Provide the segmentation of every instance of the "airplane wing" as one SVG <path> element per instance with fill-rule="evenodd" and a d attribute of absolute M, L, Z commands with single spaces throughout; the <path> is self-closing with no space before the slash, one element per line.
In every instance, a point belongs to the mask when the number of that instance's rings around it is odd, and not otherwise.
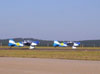
<path fill-rule="evenodd" d="M 61 43 L 56 40 L 55 39 L 53 46 L 56 47 L 66 47 L 68 45 L 65 43 Z"/>

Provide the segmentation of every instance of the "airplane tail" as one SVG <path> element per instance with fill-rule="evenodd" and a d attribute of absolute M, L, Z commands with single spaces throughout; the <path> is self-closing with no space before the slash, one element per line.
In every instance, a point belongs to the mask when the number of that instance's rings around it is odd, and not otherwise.
<path fill-rule="evenodd" d="M 10 39 L 8 45 L 9 46 L 15 46 L 16 44 L 14 40 L 12 39 Z"/>
<path fill-rule="evenodd" d="M 61 44 L 56 40 L 53 42 L 56 44 Z"/>
<path fill-rule="evenodd" d="M 60 46 L 60 43 L 56 40 L 55 39 L 53 46 L 55 47 Z"/>

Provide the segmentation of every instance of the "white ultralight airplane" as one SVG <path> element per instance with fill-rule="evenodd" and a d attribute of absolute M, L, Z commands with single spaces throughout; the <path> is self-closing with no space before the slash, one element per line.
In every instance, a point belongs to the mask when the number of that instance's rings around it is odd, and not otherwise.
<path fill-rule="evenodd" d="M 13 47 L 18 47 L 29 46 L 29 49 L 34 49 L 36 45 L 40 44 L 39 43 L 39 41 L 34 41 L 26 40 L 22 42 L 16 42 L 12 39 L 10 39 L 8 45 L 8 46 Z"/>
<path fill-rule="evenodd" d="M 80 42 L 63 42 L 61 43 L 56 40 L 55 39 L 53 46 L 56 47 L 64 47 L 71 46 L 73 48 L 71 49 L 76 49 L 76 47 L 80 45 Z"/>

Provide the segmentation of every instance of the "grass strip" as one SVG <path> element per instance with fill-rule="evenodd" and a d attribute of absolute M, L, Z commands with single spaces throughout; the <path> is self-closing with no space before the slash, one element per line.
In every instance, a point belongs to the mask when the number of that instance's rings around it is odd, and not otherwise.
<path fill-rule="evenodd" d="M 49 58 L 58 59 L 62 59 L 77 60 L 96 60 L 100 61 L 100 51 L 46 51 L 32 50 L 0 50 L 0 57 L 17 57 L 32 58 Z"/>

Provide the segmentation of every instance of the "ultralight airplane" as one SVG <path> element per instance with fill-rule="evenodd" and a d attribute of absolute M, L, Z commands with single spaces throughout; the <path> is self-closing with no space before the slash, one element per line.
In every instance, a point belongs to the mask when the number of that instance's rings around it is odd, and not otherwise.
<path fill-rule="evenodd" d="M 36 45 L 40 44 L 39 43 L 39 41 L 34 41 L 26 40 L 22 42 L 16 42 L 12 39 L 10 39 L 8 45 L 8 46 L 13 47 L 18 47 L 29 46 L 29 49 L 34 49 Z"/>
<path fill-rule="evenodd" d="M 76 47 L 80 45 L 80 42 L 65 42 L 61 43 L 56 40 L 55 39 L 53 46 L 56 47 L 64 47 L 71 46 L 73 48 L 71 49 L 76 49 Z"/>

